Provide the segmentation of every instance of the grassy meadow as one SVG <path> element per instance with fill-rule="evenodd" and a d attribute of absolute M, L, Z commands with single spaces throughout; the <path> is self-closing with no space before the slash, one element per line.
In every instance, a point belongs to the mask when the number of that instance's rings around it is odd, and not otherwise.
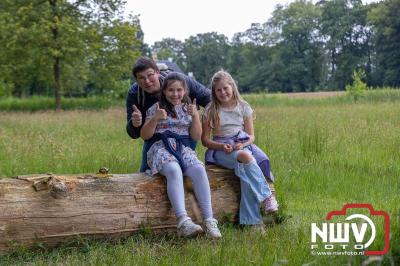
<path fill-rule="evenodd" d="M 400 90 L 380 92 L 370 92 L 356 102 L 344 95 L 325 99 L 288 99 L 283 96 L 253 95 L 245 97 L 256 111 L 255 129 L 257 145 L 268 153 L 276 180 L 277 197 L 281 205 L 280 214 L 286 218 L 283 223 L 269 226 L 265 237 L 229 224 L 222 225 L 223 240 L 214 242 L 202 237 L 187 240 L 178 238 L 171 234 L 156 236 L 148 232 L 142 232 L 118 243 L 97 242 L 81 239 L 71 244 L 52 250 L 41 249 L 34 251 L 23 250 L 0 256 L 0 265 L 209 265 L 362 265 L 400 265 Z M 112 173 L 125 173 L 136 172 L 139 167 L 142 141 L 130 139 L 125 131 L 125 110 L 122 102 L 120 106 L 97 110 L 78 110 L 21 112 L 7 111 L 0 112 L 0 177 L 39 173 L 94 173 L 102 166 L 107 166 Z M 390 214 L 390 252 L 375 260 L 365 256 L 320 256 L 311 254 L 310 245 L 311 223 L 321 223 L 330 211 L 341 209 L 345 203 L 371 203 L 376 210 L 384 210 Z M 370 249 L 381 249 L 384 243 L 377 240 Z M 382 239 L 383 230 L 380 226 L 377 230 L 377 239 Z M 204 148 L 198 145 L 198 155 L 203 158 Z"/>

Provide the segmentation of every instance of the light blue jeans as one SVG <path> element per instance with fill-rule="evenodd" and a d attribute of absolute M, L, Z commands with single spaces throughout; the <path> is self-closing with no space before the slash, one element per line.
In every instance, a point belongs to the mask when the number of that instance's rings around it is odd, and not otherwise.
<path fill-rule="evenodd" d="M 249 163 L 240 163 L 237 159 L 239 151 L 234 151 L 230 153 L 226 153 L 223 151 L 216 151 L 214 155 L 217 164 L 229 169 L 234 169 L 235 173 L 240 179 L 241 191 L 240 210 L 239 214 L 240 224 L 244 224 L 248 225 L 255 224 L 259 224 L 263 223 L 260 211 L 260 204 L 268 197 L 272 194 L 268 184 L 264 177 L 263 172 L 257 164 L 255 159 Z M 243 151 L 247 152 L 251 154 L 251 151 L 245 148 Z"/>

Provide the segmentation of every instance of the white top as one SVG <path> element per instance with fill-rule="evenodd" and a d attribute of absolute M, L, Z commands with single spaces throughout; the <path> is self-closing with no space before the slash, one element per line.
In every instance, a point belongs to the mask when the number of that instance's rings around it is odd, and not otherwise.
<path fill-rule="evenodd" d="M 220 108 L 219 113 L 220 124 L 220 128 L 213 132 L 214 136 L 233 136 L 237 134 L 240 130 L 244 130 L 244 122 L 247 118 L 252 117 L 253 110 L 248 103 L 244 102 L 240 102 L 232 108 Z"/>

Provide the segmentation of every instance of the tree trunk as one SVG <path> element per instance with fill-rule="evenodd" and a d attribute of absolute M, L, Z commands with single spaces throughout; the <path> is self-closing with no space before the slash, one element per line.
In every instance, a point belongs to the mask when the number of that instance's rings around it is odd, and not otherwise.
<path fill-rule="evenodd" d="M 60 55 L 58 54 L 53 56 L 53 61 L 54 59 L 53 68 L 54 86 L 55 104 L 56 110 L 61 110 L 61 93 L 62 89 L 61 80 L 61 62 Z M 53 23 L 51 31 L 52 31 L 53 43 L 53 49 L 57 50 L 58 53 L 61 53 L 61 50 L 59 42 L 59 28 L 58 24 L 61 19 L 58 11 L 57 0 L 48 0 L 51 7 L 53 18 Z"/>
<path fill-rule="evenodd" d="M 7 251 L 18 245 L 31 246 L 38 242 L 51 248 L 65 241 L 69 238 L 78 235 L 102 238 L 121 238 L 141 229 L 145 226 L 156 231 L 161 231 L 176 228 L 176 220 L 167 195 L 165 178 L 160 176 L 152 177 L 142 173 L 133 174 L 95 174 L 55 175 L 51 174 L 39 175 L 20 176 L 13 178 L 0 179 L 0 251 Z M 233 171 L 212 166 L 207 168 L 211 189 L 213 210 L 216 218 L 220 220 L 226 219 L 231 220 L 236 219 L 239 205 L 240 189 L 239 179 L 234 175 Z M 187 211 L 194 221 L 201 222 L 201 215 L 191 187 L 190 179 L 185 178 L 185 198 Z"/>
<path fill-rule="evenodd" d="M 61 75 L 60 58 L 56 57 L 55 59 L 54 57 L 54 64 L 53 68 L 54 72 L 55 88 L 55 102 L 56 110 L 61 110 Z"/>

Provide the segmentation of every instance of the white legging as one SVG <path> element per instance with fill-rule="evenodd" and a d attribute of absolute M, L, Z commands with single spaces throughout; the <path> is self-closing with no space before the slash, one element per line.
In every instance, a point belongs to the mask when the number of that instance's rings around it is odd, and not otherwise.
<path fill-rule="evenodd" d="M 177 218 L 188 215 L 185 208 L 183 176 L 181 166 L 175 161 L 164 164 L 160 173 L 167 177 L 167 193 Z M 211 197 L 210 188 L 207 175 L 205 168 L 202 164 L 196 164 L 188 167 L 185 172 L 184 175 L 191 178 L 196 198 L 200 206 L 202 213 L 203 219 L 209 219 L 213 217 L 211 202 Z"/>

